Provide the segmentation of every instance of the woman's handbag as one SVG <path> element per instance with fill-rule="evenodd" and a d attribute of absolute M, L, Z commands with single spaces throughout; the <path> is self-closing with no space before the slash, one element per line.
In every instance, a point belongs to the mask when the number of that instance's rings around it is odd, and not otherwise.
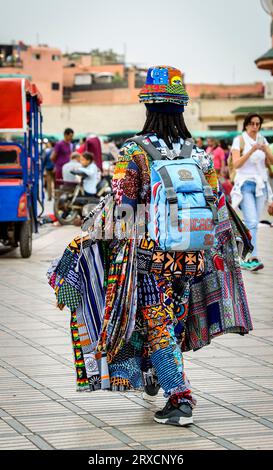
<path fill-rule="evenodd" d="M 249 230 L 246 226 L 242 221 L 234 209 L 228 201 L 226 201 L 227 209 L 228 207 L 229 214 L 236 227 L 237 231 L 238 231 L 243 243 L 243 247 L 241 255 L 242 258 L 245 259 L 247 255 L 251 253 L 252 252 L 254 248 L 251 242 L 251 238 L 252 238 Z"/>
<path fill-rule="evenodd" d="M 273 216 L 273 201 L 272 203 L 268 205 L 268 214 L 271 216 Z"/>
<path fill-rule="evenodd" d="M 268 172 L 268 177 L 271 179 L 273 179 L 273 166 L 267 158 L 266 160 L 266 165 Z"/>

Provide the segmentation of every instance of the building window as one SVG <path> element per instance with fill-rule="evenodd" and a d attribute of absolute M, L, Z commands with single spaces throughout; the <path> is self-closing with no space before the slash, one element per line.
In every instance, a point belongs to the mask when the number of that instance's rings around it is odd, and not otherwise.
<path fill-rule="evenodd" d="M 41 55 L 39 53 L 36 53 L 32 54 L 33 59 L 38 60 L 42 59 L 41 58 Z"/>
<path fill-rule="evenodd" d="M 52 54 L 52 61 L 57 61 L 61 60 L 61 56 L 59 55 L 54 54 L 53 56 Z"/>
<path fill-rule="evenodd" d="M 57 82 L 52 82 L 51 85 L 51 89 L 54 90 L 59 90 L 60 88 L 60 84 Z"/>

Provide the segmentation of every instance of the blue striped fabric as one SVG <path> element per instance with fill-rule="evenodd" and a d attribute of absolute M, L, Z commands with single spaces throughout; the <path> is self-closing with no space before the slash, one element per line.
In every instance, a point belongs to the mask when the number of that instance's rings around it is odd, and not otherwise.
<path fill-rule="evenodd" d="M 183 387 L 185 385 L 183 380 L 183 376 L 176 363 L 174 355 L 172 345 L 164 348 L 157 350 L 151 354 L 152 363 L 156 371 L 159 383 L 163 389 L 165 393 L 168 393 L 169 391 L 178 387 Z"/>
<path fill-rule="evenodd" d="M 82 314 L 84 318 L 89 337 L 92 344 L 97 342 L 101 329 L 104 314 L 105 302 L 105 292 L 103 287 L 104 277 L 103 253 L 100 247 L 97 243 L 84 248 L 79 260 L 79 269 L 82 279 L 83 294 L 82 299 Z"/>

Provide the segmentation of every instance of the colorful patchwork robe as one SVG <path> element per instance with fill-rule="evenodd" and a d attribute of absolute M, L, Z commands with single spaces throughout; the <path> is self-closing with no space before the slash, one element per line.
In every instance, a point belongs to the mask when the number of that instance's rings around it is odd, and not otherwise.
<path fill-rule="evenodd" d="M 77 237 L 69 244 L 61 258 L 55 260 L 48 273 L 49 282 L 56 294 L 57 304 L 61 310 L 65 305 L 71 310 L 71 330 L 78 389 L 110 389 L 114 390 L 141 389 L 143 385 L 143 371 L 150 371 L 149 355 L 145 346 L 145 332 L 138 316 L 138 241 L 134 239 L 97 240 L 95 232 L 99 224 L 104 224 L 107 206 L 113 204 L 110 197 L 98 212 L 91 235 L 83 238 Z M 176 329 L 178 341 L 182 351 L 197 350 L 209 344 L 214 337 L 226 333 L 246 334 L 253 329 L 240 267 L 236 240 L 240 237 L 229 215 L 224 196 L 218 192 L 217 178 L 210 157 L 197 148 L 194 157 L 199 159 L 207 180 L 213 189 L 217 206 L 219 221 L 216 231 L 217 244 L 214 248 L 199 255 L 198 264 L 202 267 L 202 274 L 190 278 L 190 282 L 181 282 L 180 312 L 177 316 Z M 135 210 L 137 203 L 148 203 L 150 196 L 150 158 L 136 143 L 127 143 L 121 151 L 113 179 L 113 188 L 116 204 L 129 203 Z"/>

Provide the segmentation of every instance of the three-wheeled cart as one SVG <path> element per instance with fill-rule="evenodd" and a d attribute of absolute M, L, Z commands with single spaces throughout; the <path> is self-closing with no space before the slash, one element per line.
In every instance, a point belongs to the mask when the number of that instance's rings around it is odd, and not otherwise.
<path fill-rule="evenodd" d="M 42 125 L 41 107 L 42 98 L 37 87 L 24 78 L 0 78 L 0 98 L 1 102 L 0 109 L 0 242 L 6 246 L 17 247 L 19 244 L 21 256 L 25 258 L 31 257 L 32 247 L 32 233 L 38 231 L 38 208 L 39 202 L 43 207 L 43 180 L 41 159 L 42 143 Z"/>

